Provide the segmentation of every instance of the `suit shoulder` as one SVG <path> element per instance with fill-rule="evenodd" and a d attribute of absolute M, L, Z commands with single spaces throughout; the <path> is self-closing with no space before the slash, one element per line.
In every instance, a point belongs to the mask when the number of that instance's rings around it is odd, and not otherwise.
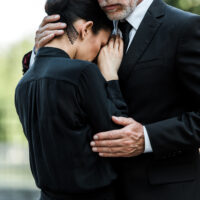
<path fill-rule="evenodd" d="M 164 22 L 163 26 L 166 27 L 167 30 L 175 32 L 178 36 L 179 38 L 179 36 L 188 32 L 197 32 L 195 31 L 199 29 L 200 20 L 200 16 L 196 14 L 189 12 L 184 11 L 180 9 L 176 8 L 166 4 L 165 11 Z"/>
<path fill-rule="evenodd" d="M 169 22 L 174 23 L 184 24 L 191 20 L 200 20 L 200 16 L 196 14 L 182 10 L 175 7 L 171 6 L 167 4 L 166 5 L 166 17 L 172 21 Z"/>

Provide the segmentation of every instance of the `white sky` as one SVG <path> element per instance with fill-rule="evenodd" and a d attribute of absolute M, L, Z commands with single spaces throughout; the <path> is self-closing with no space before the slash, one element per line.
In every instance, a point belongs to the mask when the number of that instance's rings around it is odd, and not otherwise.
<path fill-rule="evenodd" d="M 44 9 L 44 5 L 46 1 L 47 0 L 2 0 L 0 6 L 0 24 L 1 28 L 0 29 L 0 47 L 5 47 L 27 36 L 32 34 L 34 40 L 34 36 L 35 32 L 38 28 L 44 16 L 46 15 Z"/>

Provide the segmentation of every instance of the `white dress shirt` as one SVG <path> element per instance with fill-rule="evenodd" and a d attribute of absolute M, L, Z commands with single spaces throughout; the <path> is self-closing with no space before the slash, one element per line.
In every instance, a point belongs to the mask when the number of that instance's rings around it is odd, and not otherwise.
<path fill-rule="evenodd" d="M 153 0 L 143 0 L 135 9 L 126 19 L 133 28 L 131 30 L 129 34 L 129 43 L 127 48 L 126 51 L 127 52 L 132 42 L 139 27 L 141 23 L 149 8 L 153 2 Z M 153 152 L 152 148 L 148 134 L 147 130 L 146 129 L 144 125 L 143 128 L 144 132 L 145 148 L 144 153 L 148 153 Z"/>
<path fill-rule="evenodd" d="M 143 19 L 147 12 L 147 11 L 153 2 L 153 0 L 143 0 L 135 9 L 126 19 L 133 28 L 132 29 L 130 32 L 129 37 L 129 42 L 126 52 L 130 46 L 131 42 L 132 42 L 137 31 Z M 148 153 L 153 151 L 152 148 L 148 134 L 146 129 L 145 126 L 143 126 L 144 132 L 145 145 L 145 149 L 144 153 Z M 30 68 L 33 65 L 35 56 L 34 52 L 33 50 L 31 57 L 30 64 Z"/>
<path fill-rule="evenodd" d="M 129 48 L 132 41 L 133 40 L 136 33 L 141 23 L 149 8 L 153 2 L 153 0 L 143 0 L 135 9 L 132 13 L 132 14 L 127 17 L 126 19 L 133 28 L 132 29 L 130 32 L 129 39 L 129 44 L 127 48 L 128 51 L 128 47 Z"/>

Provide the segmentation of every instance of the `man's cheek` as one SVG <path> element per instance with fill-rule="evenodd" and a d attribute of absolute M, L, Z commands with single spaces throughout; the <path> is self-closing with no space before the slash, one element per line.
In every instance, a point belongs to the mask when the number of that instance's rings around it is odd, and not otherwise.
<path fill-rule="evenodd" d="M 98 0 L 98 2 L 100 5 L 103 1 L 104 0 Z"/>

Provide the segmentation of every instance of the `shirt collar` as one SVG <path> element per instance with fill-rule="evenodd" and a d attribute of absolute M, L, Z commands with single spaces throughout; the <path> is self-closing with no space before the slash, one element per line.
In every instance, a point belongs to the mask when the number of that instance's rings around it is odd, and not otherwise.
<path fill-rule="evenodd" d="M 63 50 L 58 48 L 52 47 L 43 47 L 39 49 L 36 56 L 38 57 L 41 56 L 58 57 L 61 57 L 70 58 L 68 54 Z"/>
<path fill-rule="evenodd" d="M 141 23 L 149 8 L 153 2 L 153 0 L 143 0 L 135 9 L 126 19 L 126 21 L 128 21 L 132 26 L 136 31 L 139 27 Z"/>

